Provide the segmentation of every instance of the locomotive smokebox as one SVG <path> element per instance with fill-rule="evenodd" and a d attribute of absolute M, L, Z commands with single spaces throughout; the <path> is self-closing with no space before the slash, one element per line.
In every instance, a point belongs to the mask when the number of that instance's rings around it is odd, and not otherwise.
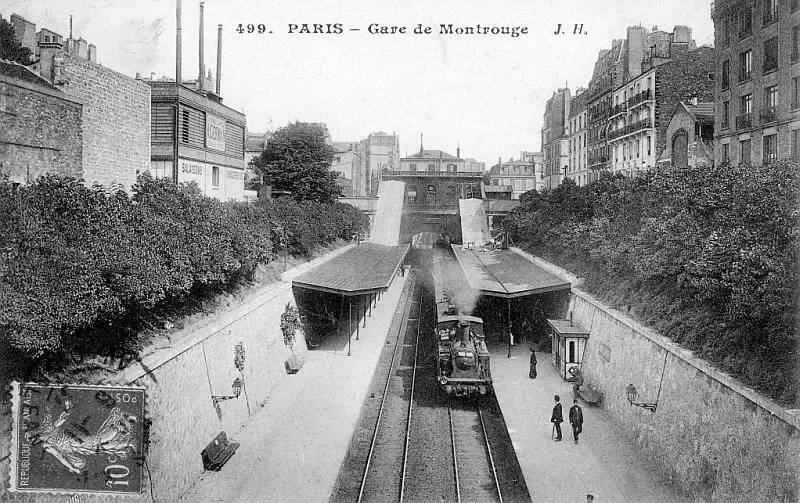
<path fill-rule="evenodd" d="M 459 333 L 461 336 L 461 340 L 464 344 L 468 344 L 470 340 L 470 325 L 468 321 L 462 320 L 459 323 Z"/>

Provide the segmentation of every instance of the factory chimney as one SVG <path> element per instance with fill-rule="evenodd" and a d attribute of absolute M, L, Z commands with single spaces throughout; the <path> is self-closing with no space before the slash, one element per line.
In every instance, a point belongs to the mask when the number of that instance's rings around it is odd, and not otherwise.
<path fill-rule="evenodd" d="M 216 92 L 217 96 L 220 96 L 221 86 L 221 71 L 222 65 L 221 61 L 222 53 L 222 25 L 218 23 L 218 30 L 217 53 L 217 58 L 216 81 Z"/>
<path fill-rule="evenodd" d="M 181 0 L 176 0 L 176 85 L 179 86 L 182 84 L 182 48 L 181 33 L 182 29 L 181 27 L 182 23 L 181 18 Z"/>
<path fill-rule="evenodd" d="M 204 2 L 200 2 L 199 32 L 199 68 L 198 83 L 197 87 L 198 91 L 203 91 L 203 82 L 205 78 L 204 53 Z"/>

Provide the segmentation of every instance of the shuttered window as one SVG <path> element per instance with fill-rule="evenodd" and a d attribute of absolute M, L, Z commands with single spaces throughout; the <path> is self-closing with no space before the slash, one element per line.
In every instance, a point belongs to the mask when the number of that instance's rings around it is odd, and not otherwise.
<path fill-rule="evenodd" d="M 240 126 L 227 121 L 226 125 L 225 138 L 225 154 L 237 158 L 244 158 L 244 129 Z"/>
<path fill-rule="evenodd" d="M 180 124 L 180 140 L 182 144 L 200 148 L 205 147 L 205 114 L 199 110 L 183 105 L 181 105 Z"/>
<path fill-rule="evenodd" d="M 153 103 L 151 110 L 151 143 L 172 143 L 174 132 L 173 125 L 174 115 L 172 105 L 168 103 Z"/>

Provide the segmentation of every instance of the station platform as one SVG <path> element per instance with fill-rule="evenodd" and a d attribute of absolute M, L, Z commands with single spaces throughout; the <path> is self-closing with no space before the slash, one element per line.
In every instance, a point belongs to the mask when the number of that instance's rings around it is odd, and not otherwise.
<path fill-rule="evenodd" d="M 583 432 L 575 445 L 568 416 L 569 409 L 573 404 L 572 384 L 562 379 L 554 369 L 550 352 L 537 352 L 537 379 L 529 379 L 530 348 L 525 343 L 513 346 L 509 358 L 507 344 L 490 345 L 495 394 L 501 409 L 525 479 L 532 501 L 543 503 L 586 502 L 586 494 L 594 494 L 596 503 L 635 503 L 648 502 L 671 503 L 690 503 L 659 480 L 651 463 L 639 453 L 635 445 L 624 437 L 624 433 L 605 411 L 579 400 L 584 416 Z M 552 440 L 553 426 L 550 420 L 556 394 L 560 395 L 565 423 L 561 424 L 563 440 L 557 443 Z"/>
<path fill-rule="evenodd" d="M 368 319 L 359 341 L 353 340 L 351 356 L 337 348 L 336 340 L 305 354 L 305 367 L 296 375 L 285 375 L 266 405 L 251 417 L 235 437 L 240 446 L 233 458 L 218 472 L 204 472 L 204 476 L 180 498 L 183 502 L 262 502 L 328 502 L 347 450 L 373 375 L 397 310 L 401 310 L 411 282 L 407 276 L 397 278 L 383 295 Z"/>

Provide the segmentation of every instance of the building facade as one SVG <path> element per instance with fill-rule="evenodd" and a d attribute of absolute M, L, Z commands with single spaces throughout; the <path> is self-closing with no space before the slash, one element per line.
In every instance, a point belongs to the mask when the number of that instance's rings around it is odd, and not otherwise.
<path fill-rule="evenodd" d="M 82 160 L 83 137 L 82 124 L 83 105 L 81 101 L 64 93 L 26 67 L 16 63 L 0 60 L 0 146 L 0 177 L 5 176 L 13 183 L 27 184 L 47 173 L 64 175 L 79 179 L 84 176 Z"/>
<path fill-rule="evenodd" d="M 569 162 L 566 176 L 580 186 L 588 183 L 588 147 L 587 138 L 588 134 L 587 115 L 587 94 L 586 89 L 578 89 L 575 96 L 571 101 L 568 123 L 569 157 Z"/>
<path fill-rule="evenodd" d="M 544 186 L 551 189 L 557 187 L 566 175 L 569 167 L 569 143 L 567 125 L 567 121 L 570 111 L 571 94 L 569 88 L 561 88 L 546 102 L 543 125 L 541 133 L 541 142 L 544 159 Z"/>
<path fill-rule="evenodd" d="M 672 32 L 660 31 L 656 25 L 651 30 L 639 25 L 626 28 L 626 38 L 612 41 L 611 49 L 600 51 L 587 92 L 588 140 L 588 180 L 595 180 L 601 172 L 616 170 L 634 174 L 644 167 L 654 165 L 658 154 L 653 136 L 654 124 L 659 121 L 665 129 L 668 118 L 652 117 L 649 125 L 643 109 L 647 106 L 652 113 L 652 103 L 657 101 L 652 94 L 647 98 L 647 93 L 634 96 L 637 84 L 641 90 L 648 77 L 643 75 L 658 66 L 695 50 L 696 46 L 688 26 L 676 25 Z M 650 155 L 645 152 L 648 133 L 642 133 L 646 129 L 650 129 L 651 143 Z M 670 112 L 677 106 L 677 101 L 668 105 Z M 649 157 L 645 160 L 641 156 L 643 151 Z M 634 104 L 634 110 L 627 110 L 630 104 Z M 614 138 L 610 138 L 611 131 L 615 131 Z M 632 134 L 638 138 L 628 139 Z M 627 127 L 626 133 L 620 130 Z"/>
<path fill-rule="evenodd" d="M 221 98 L 213 93 L 199 91 L 190 87 L 189 83 L 178 86 L 175 81 L 145 81 L 152 88 L 152 120 L 150 172 L 156 177 L 169 177 L 178 183 L 194 181 L 205 195 L 224 201 L 244 201 L 245 157 L 244 143 L 246 127 L 245 115 L 222 104 Z"/>
<path fill-rule="evenodd" d="M 690 166 L 695 167 L 712 165 L 714 161 L 714 149 L 713 145 L 714 133 L 714 103 L 703 103 L 695 100 L 691 102 L 681 102 L 672 116 L 666 130 L 666 144 L 658 159 L 658 164 L 672 164 L 682 167 Z"/>
<path fill-rule="evenodd" d="M 521 195 L 528 191 L 537 189 L 537 182 L 541 181 L 542 166 L 541 159 L 530 152 L 523 152 L 519 160 L 510 160 L 504 163 L 498 158 L 498 163 L 491 167 L 488 174 L 489 184 L 485 189 L 488 197 L 488 193 L 499 194 L 495 198 L 503 198 L 500 194 L 505 194 L 503 187 L 509 187 L 510 199 L 519 199 Z"/>
<path fill-rule="evenodd" d="M 715 124 L 715 157 L 716 161 L 761 165 L 798 155 L 798 131 L 800 127 L 800 22 L 800 2 L 796 0 L 746 0 L 742 1 L 718 0 L 712 4 L 711 13 L 715 28 L 716 65 L 715 94 L 716 111 Z"/>
<path fill-rule="evenodd" d="M 339 171 L 343 180 L 340 185 L 350 188 L 344 195 L 354 197 L 372 197 L 377 196 L 378 188 L 384 172 L 396 170 L 399 165 L 399 136 L 395 133 L 389 134 L 381 131 L 371 133 L 366 139 L 356 142 L 331 142 L 336 152 L 331 169 Z"/>
<path fill-rule="evenodd" d="M 439 150 L 424 150 L 421 145 L 420 152 L 400 159 L 398 169 L 385 171 L 383 180 L 400 180 L 405 182 L 405 192 L 401 234 L 403 240 L 410 239 L 411 235 L 424 231 L 436 232 L 449 236 L 455 243 L 461 240 L 459 207 L 459 199 L 482 198 L 482 181 L 484 173 L 484 164 L 473 159 L 461 159 L 459 147 L 455 156 Z"/>
<path fill-rule="evenodd" d="M 714 50 L 709 47 L 701 47 L 686 53 L 685 47 L 671 44 L 669 52 L 659 55 L 652 53 L 643 66 L 643 72 L 615 89 L 613 93 L 614 106 L 610 118 L 607 139 L 611 156 L 611 171 L 633 176 L 654 166 L 668 143 L 667 128 L 671 118 L 681 101 L 691 99 L 712 104 L 714 84 Z"/>

